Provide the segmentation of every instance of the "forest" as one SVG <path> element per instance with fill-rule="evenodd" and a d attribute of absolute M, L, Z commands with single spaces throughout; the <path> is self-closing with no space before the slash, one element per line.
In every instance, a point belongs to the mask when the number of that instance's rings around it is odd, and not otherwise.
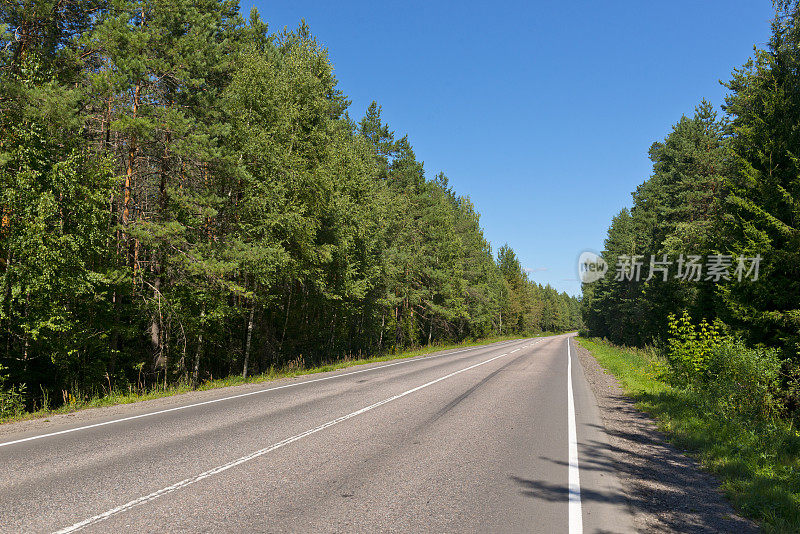
<path fill-rule="evenodd" d="M 635 347 L 654 346 L 668 356 L 673 382 L 707 390 L 715 380 L 727 380 L 726 389 L 733 396 L 757 386 L 763 387 L 758 395 L 742 396 L 741 402 L 762 402 L 762 413 L 795 414 L 800 406 L 800 4 L 796 0 L 777 2 L 769 41 L 723 82 L 727 92 L 721 114 L 704 99 L 690 116 L 682 116 L 663 141 L 651 145 L 652 175 L 633 192 L 632 208 L 621 210 L 612 220 L 602 255 L 610 269 L 603 279 L 583 286 L 582 310 L 588 335 Z M 643 263 L 643 274 L 653 263 L 686 261 L 692 256 L 703 259 L 716 258 L 727 266 L 712 277 L 707 271 L 687 278 L 674 271 L 668 276 L 615 276 L 615 268 L 630 268 L 633 256 Z M 739 258 L 759 258 L 758 271 L 742 277 L 737 271 Z M 731 376 L 735 367 L 746 375 Z"/>
<path fill-rule="evenodd" d="M 381 107 L 374 102 L 359 121 L 350 116 L 348 98 L 338 87 L 326 49 L 302 22 L 296 30 L 272 32 L 254 9 L 246 19 L 233 0 L 41 0 L 0 3 L 0 395 L 5 415 L 76 397 L 181 383 L 195 386 L 212 377 L 253 374 L 294 362 L 309 364 L 447 342 L 576 329 L 582 324 L 578 299 L 531 281 L 511 246 L 492 252 L 470 198 L 456 194 L 443 172 L 430 177 L 406 136 L 397 135 L 381 118 Z"/>

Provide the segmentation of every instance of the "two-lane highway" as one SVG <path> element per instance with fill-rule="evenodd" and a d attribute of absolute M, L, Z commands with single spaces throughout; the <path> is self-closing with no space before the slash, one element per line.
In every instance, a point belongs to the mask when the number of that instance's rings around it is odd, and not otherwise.
<path fill-rule="evenodd" d="M 4 532 L 128 532 L 286 532 L 455 532 L 630 532 L 631 519 L 625 504 L 607 496 L 620 494 L 614 473 L 580 468 L 580 457 L 590 447 L 598 451 L 605 441 L 601 418 L 567 335 L 486 345 L 261 385 L 207 392 L 202 399 L 178 399 L 132 406 L 122 415 L 97 409 L 92 420 L 70 425 L 62 421 L 36 431 L 4 434 L 0 440 L 0 529 Z"/>

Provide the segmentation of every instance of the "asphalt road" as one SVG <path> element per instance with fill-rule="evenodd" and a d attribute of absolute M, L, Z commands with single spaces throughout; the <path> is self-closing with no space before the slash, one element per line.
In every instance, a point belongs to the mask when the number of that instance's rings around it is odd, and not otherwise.
<path fill-rule="evenodd" d="M 619 494 L 619 482 L 609 470 L 580 469 L 580 456 L 607 443 L 602 421 L 574 350 L 568 355 L 569 336 L 553 336 L 450 351 L 410 360 L 399 360 L 255 386 L 218 390 L 191 397 L 128 406 L 125 411 L 101 409 L 75 423 L 65 418 L 24 432 L 6 433 L 0 437 L 0 532 L 513 532 L 630 532 L 632 523 L 627 504 L 602 496 Z"/>

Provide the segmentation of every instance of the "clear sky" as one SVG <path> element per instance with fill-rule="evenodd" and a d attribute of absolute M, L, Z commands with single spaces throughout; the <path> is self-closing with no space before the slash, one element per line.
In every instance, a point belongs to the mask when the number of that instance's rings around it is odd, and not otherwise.
<path fill-rule="evenodd" d="M 651 174 L 648 146 L 664 137 L 682 114 L 690 114 L 703 97 L 720 106 L 726 90 L 718 83 L 768 40 L 772 8 L 769 0 L 576 1 L 410 2 L 300 0 L 241 2 L 245 16 L 254 4 L 272 30 L 295 27 L 303 17 L 317 37 L 328 49 L 340 86 L 352 101 L 350 115 L 359 120 L 373 99 L 383 107 L 383 118 L 398 135 L 407 134 L 429 177 L 443 170 L 458 193 L 472 197 L 493 250 L 508 241 L 533 279 L 576 295 L 581 292 L 576 277 L 577 256 L 584 249 L 601 250 L 611 216 L 631 203 L 630 192 Z"/>

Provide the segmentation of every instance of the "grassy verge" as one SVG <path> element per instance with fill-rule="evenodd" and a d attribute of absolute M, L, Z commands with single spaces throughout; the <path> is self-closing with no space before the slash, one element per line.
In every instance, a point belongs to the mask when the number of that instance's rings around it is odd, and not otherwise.
<path fill-rule="evenodd" d="M 765 417 L 731 417 L 718 405 L 719 401 L 703 391 L 675 388 L 661 381 L 654 371 L 659 362 L 657 356 L 652 352 L 618 347 L 597 340 L 580 338 L 579 343 L 593 354 L 602 367 L 618 378 L 627 394 L 635 400 L 639 408 L 653 416 L 673 444 L 693 455 L 705 468 L 719 477 L 725 494 L 742 514 L 759 522 L 766 532 L 800 532 L 800 433 L 789 420 Z"/>
<path fill-rule="evenodd" d="M 440 351 L 517 339 L 520 336 L 498 336 L 491 338 L 465 342 L 457 344 L 433 345 L 406 351 L 359 359 L 344 359 L 310 368 L 299 368 L 288 366 L 280 368 L 272 368 L 267 372 L 243 378 L 239 374 L 203 382 L 196 390 L 208 390 L 238 385 L 266 382 L 284 378 L 331 371 L 364 364 L 416 357 Z M 186 393 L 194 390 L 189 384 L 177 384 L 176 385 L 156 386 L 145 391 L 127 390 L 113 390 L 110 394 L 92 397 L 70 396 L 70 402 L 54 409 L 42 409 L 6 418 L 0 418 L 0 424 L 16 421 L 48 417 L 52 415 L 69 413 L 84 409 L 132 403 Z M 544 332 L 530 337 L 542 337 L 555 334 L 548 332 Z"/>

